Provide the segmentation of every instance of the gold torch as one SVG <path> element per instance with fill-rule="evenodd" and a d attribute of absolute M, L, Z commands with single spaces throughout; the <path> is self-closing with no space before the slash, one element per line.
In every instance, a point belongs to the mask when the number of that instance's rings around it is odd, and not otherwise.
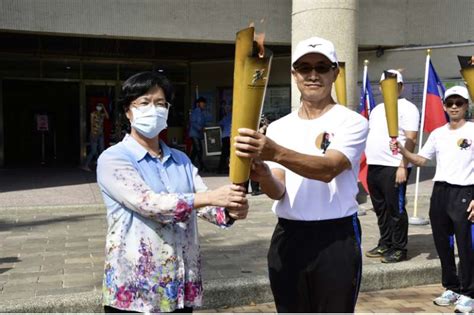
<path fill-rule="evenodd" d="M 385 79 L 381 81 L 381 86 L 384 103 L 385 110 L 389 136 L 390 136 L 392 143 L 396 143 L 398 135 L 398 85 L 397 81 L 396 74 L 384 70 L 384 75 Z M 395 155 L 398 153 L 397 150 L 393 150 L 391 154 Z"/>
<path fill-rule="evenodd" d="M 346 85 L 345 66 L 345 62 L 339 62 L 339 73 L 336 79 L 335 84 L 336 95 L 338 103 L 342 105 L 347 106 Z"/>
<path fill-rule="evenodd" d="M 471 101 L 474 101 L 474 56 L 458 56 L 458 58 L 461 68 L 460 72 L 465 82 L 465 84 L 469 92 L 469 95 L 471 99 Z"/>
<path fill-rule="evenodd" d="M 236 156 L 234 146 L 234 137 L 238 135 L 238 128 L 246 128 L 257 130 L 260 119 L 265 93 L 268 81 L 272 55 L 271 51 L 263 48 L 263 42 L 259 46 L 254 40 L 254 27 L 250 27 L 239 31 L 236 35 L 236 42 L 234 72 L 233 100 L 232 113 L 231 147 L 230 158 L 230 172 L 229 176 L 232 183 L 239 184 L 245 183 L 249 178 L 251 161 L 247 158 L 243 158 Z"/>

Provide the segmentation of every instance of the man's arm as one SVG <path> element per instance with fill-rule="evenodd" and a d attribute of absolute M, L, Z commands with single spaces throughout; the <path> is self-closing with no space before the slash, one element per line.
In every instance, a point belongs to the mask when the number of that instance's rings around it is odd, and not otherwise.
<path fill-rule="evenodd" d="M 398 142 L 395 144 L 390 144 L 391 149 L 393 150 L 398 149 L 399 153 L 402 154 L 405 159 L 409 162 L 415 165 L 420 166 L 424 166 L 429 159 L 426 158 L 420 155 L 413 153 L 409 151 L 403 146 Z"/>
<path fill-rule="evenodd" d="M 403 156 L 399 166 L 396 172 L 395 182 L 398 184 L 401 184 L 407 181 L 408 174 L 407 169 L 407 167 L 409 163 L 409 161 Z M 416 131 L 404 131 L 406 137 L 405 148 L 407 150 L 410 152 L 414 152 L 418 132 Z"/>
<path fill-rule="evenodd" d="M 328 150 L 324 156 L 317 156 L 309 155 L 297 152 L 284 147 L 276 143 L 269 138 L 251 129 L 241 128 L 239 131 L 240 136 L 236 137 L 236 141 L 235 145 L 237 149 L 236 155 L 246 158 L 259 158 L 263 160 L 272 161 L 280 164 L 300 175 L 307 178 L 325 182 L 329 182 L 335 177 L 345 170 L 351 168 L 351 163 L 344 154 L 336 150 Z"/>
<path fill-rule="evenodd" d="M 406 137 L 405 148 L 407 150 L 413 154 L 416 144 L 418 132 L 416 131 L 404 131 Z M 403 157 L 401 163 L 400 162 L 400 167 L 404 167 L 405 168 L 408 166 L 409 162 L 406 158 L 407 157 Z"/>
<path fill-rule="evenodd" d="M 109 120 L 109 115 L 105 106 L 102 106 L 104 114 L 106 119 Z"/>
<path fill-rule="evenodd" d="M 328 150 L 325 154 L 325 156 L 316 156 L 304 154 L 282 147 L 276 152 L 274 161 L 286 167 L 296 173 L 306 178 L 323 181 L 327 183 L 345 170 L 351 168 L 351 164 L 344 154 L 335 150 Z"/>

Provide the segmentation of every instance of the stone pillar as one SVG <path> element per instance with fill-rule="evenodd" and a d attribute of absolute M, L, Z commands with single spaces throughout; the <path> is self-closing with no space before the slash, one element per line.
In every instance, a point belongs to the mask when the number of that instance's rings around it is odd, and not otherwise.
<path fill-rule="evenodd" d="M 333 42 L 335 46 L 338 59 L 346 63 L 346 79 L 348 107 L 355 109 L 358 107 L 357 79 L 358 45 L 358 16 L 359 0 L 293 0 L 292 9 L 292 51 L 299 41 L 314 36 L 322 37 Z M 299 101 L 300 93 L 292 80 L 292 110 L 299 108 Z M 334 88 L 333 95 L 336 101 Z"/>

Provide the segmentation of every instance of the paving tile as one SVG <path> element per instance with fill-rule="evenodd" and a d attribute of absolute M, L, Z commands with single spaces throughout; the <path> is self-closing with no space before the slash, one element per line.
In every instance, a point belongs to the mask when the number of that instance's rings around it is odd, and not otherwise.
<path fill-rule="evenodd" d="M 452 312 L 453 307 L 441 307 L 435 306 L 432 302 L 431 296 L 442 289 L 440 285 L 421 286 L 420 287 L 399 289 L 395 290 L 383 290 L 371 292 L 361 292 L 358 301 L 356 308 L 356 313 L 424 313 L 447 313 Z M 262 303 L 260 304 L 226 308 L 212 309 L 209 310 L 205 309 L 196 310 L 200 313 L 211 312 L 223 312 L 232 313 L 236 312 L 249 313 L 273 313 L 276 311 L 274 303 Z M 415 295 L 414 301 L 408 303 L 404 299 L 404 297 Z"/>

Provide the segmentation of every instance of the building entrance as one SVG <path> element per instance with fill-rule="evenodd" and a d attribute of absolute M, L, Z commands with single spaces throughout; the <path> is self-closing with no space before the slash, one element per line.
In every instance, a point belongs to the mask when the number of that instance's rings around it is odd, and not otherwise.
<path fill-rule="evenodd" d="M 79 115 L 80 91 L 78 82 L 37 81 L 21 80 L 3 80 L 3 103 L 5 158 L 5 166 L 10 167 L 42 165 L 65 165 L 69 166 L 78 165 L 79 161 L 80 138 L 79 125 Z"/>

